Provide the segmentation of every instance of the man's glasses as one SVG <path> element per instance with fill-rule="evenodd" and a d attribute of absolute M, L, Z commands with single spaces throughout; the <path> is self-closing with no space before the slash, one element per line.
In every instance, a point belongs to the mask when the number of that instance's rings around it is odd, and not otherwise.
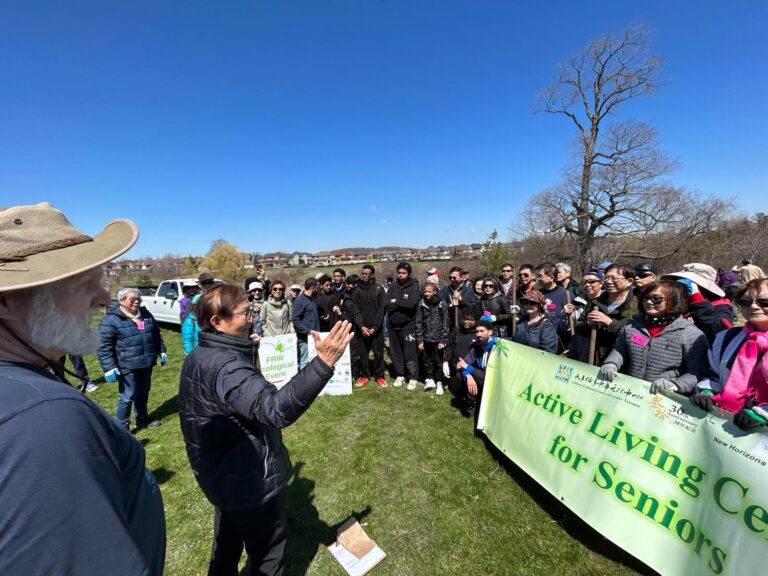
<path fill-rule="evenodd" d="M 622 276 L 605 276 L 604 281 L 604 282 L 609 283 L 613 283 L 617 282 L 621 280 L 627 280 Z"/>
<path fill-rule="evenodd" d="M 510 273 L 514 271 L 511 269 L 502 269 L 502 272 L 505 273 Z"/>
<path fill-rule="evenodd" d="M 533 275 L 526 273 L 521 273 L 517 275 L 521 278 L 529 278 Z"/>
<path fill-rule="evenodd" d="M 142 298 L 140 297 L 133 297 L 129 299 L 129 302 L 133 304 L 134 303 L 138 303 L 142 302 Z"/>
<path fill-rule="evenodd" d="M 657 306 L 668 299 L 656 294 L 651 295 L 643 296 L 642 299 L 645 302 L 651 303 Z"/>
<path fill-rule="evenodd" d="M 752 304 L 755 303 L 761 308 L 768 309 L 768 298 L 741 298 L 736 300 L 737 306 L 741 308 L 751 308 Z"/>
<path fill-rule="evenodd" d="M 596 283 L 600 283 L 601 282 L 599 279 L 595 279 L 593 280 L 582 280 L 581 284 L 587 284 L 591 285 Z"/>
<path fill-rule="evenodd" d="M 637 272 L 636 275 L 637 278 L 645 278 L 650 276 L 654 274 L 651 272 Z"/>
<path fill-rule="evenodd" d="M 460 280 L 460 276 L 451 276 L 449 280 L 456 281 Z"/>

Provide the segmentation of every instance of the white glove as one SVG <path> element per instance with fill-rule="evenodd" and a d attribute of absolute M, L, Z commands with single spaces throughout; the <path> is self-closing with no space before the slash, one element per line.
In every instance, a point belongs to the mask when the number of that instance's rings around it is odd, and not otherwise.
<path fill-rule="evenodd" d="M 117 380 L 117 376 L 121 374 L 119 368 L 115 368 L 111 370 L 110 370 L 104 374 L 105 380 L 105 381 L 110 382 L 114 382 Z"/>
<path fill-rule="evenodd" d="M 612 382 L 615 376 L 618 371 L 618 366 L 612 363 L 607 363 L 602 365 L 599 372 L 598 377 L 603 380 L 610 382 Z"/>
<path fill-rule="evenodd" d="M 160 357 L 162 366 L 165 366 L 167 362 L 167 354 L 165 353 L 161 353 Z"/>
<path fill-rule="evenodd" d="M 496 315 L 491 315 L 490 317 L 492 322 L 496 322 L 497 318 Z"/>
<path fill-rule="evenodd" d="M 521 309 L 519 305 L 510 305 L 510 313 L 513 314 L 519 314 L 521 311 Z"/>
<path fill-rule="evenodd" d="M 449 363 L 445 360 L 442 365 L 442 371 L 445 378 L 450 378 L 450 372 Z"/>
<path fill-rule="evenodd" d="M 671 381 L 667 379 L 663 378 L 658 378 L 651 383 L 650 390 L 651 394 L 657 394 L 661 390 L 666 390 L 677 391 L 678 389 L 677 385 Z"/>

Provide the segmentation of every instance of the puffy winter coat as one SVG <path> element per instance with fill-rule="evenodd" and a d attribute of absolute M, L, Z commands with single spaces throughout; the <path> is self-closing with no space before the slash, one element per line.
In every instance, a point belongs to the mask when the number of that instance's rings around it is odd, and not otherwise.
<path fill-rule="evenodd" d="M 513 341 L 530 347 L 552 353 L 557 353 L 558 349 L 558 339 L 555 326 L 552 319 L 545 317 L 534 323 L 527 320 L 517 322 L 515 334 L 511 337 Z"/>
<path fill-rule="evenodd" d="M 422 298 L 417 309 L 416 338 L 418 344 L 425 342 L 448 344 L 449 331 L 448 304 L 435 295 L 430 303 Z"/>
<path fill-rule="evenodd" d="M 272 336 L 293 333 L 294 329 L 291 320 L 291 304 L 289 300 L 285 298 L 278 301 L 274 300 L 270 297 L 266 302 L 262 303 L 260 312 L 263 334 L 265 336 Z"/>
<path fill-rule="evenodd" d="M 190 305 L 190 309 L 181 326 L 182 344 L 186 354 L 190 353 L 198 344 L 198 334 L 200 330 L 196 314 L 194 311 L 194 307 L 201 297 L 201 294 L 196 294 L 191 301 Z"/>
<path fill-rule="evenodd" d="M 652 338 L 646 327 L 642 315 L 637 315 L 624 325 L 619 332 L 614 348 L 603 363 L 613 363 L 620 368 L 622 373 L 651 382 L 659 378 L 665 378 L 675 383 L 682 394 L 690 394 L 707 371 L 707 361 L 708 345 L 705 335 L 685 318 L 678 317 L 656 336 Z"/>
<path fill-rule="evenodd" d="M 110 307 L 99 325 L 101 342 L 96 354 L 104 372 L 117 368 L 124 371 L 147 368 L 153 366 L 157 363 L 157 357 L 166 350 L 157 322 L 150 312 L 143 307 L 139 307 L 139 324 L 133 322 L 122 310 L 118 304 Z"/>
<path fill-rule="evenodd" d="M 265 379 L 252 363 L 252 346 L 249 340 L 226 335 L 200 332 L 199 346 L 185 359 L 180 376 L 179 415 L 188 457 L 197 481 L 209 501 L 221 510 L 228 511 L 256 508 L 273 498 L 284 488 L 291 474 L 291 464 L 279 430 L 296 421 L 311 404 L 333 375 L 333 369 L 316 357 L 284 386 L 279 390 Z"/>

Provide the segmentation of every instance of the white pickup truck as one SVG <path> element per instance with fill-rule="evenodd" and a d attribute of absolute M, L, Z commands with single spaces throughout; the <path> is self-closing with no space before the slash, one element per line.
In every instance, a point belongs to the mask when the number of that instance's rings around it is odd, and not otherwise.
<path fill-rule="evenodd" d="M 154 295 L 146 295 L 142 296 L 142 305 L 160 322 L 180 325 L 179 300 L 183 296 L 182 289 L 185 282 L 196 282 L 196 278 L 182 278 L 180 279 L 172 279 L 161 282 Z"/>

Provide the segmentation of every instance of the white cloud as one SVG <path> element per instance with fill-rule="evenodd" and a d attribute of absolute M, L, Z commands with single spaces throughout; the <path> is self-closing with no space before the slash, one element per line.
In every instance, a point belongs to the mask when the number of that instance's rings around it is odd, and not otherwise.
<path fill-rule="evenodd" d="M 377 207 L 375 204 L 371 204 L 370 206 L 369 204 L 368 210 L 371 212 L 377 212 Z"/>

